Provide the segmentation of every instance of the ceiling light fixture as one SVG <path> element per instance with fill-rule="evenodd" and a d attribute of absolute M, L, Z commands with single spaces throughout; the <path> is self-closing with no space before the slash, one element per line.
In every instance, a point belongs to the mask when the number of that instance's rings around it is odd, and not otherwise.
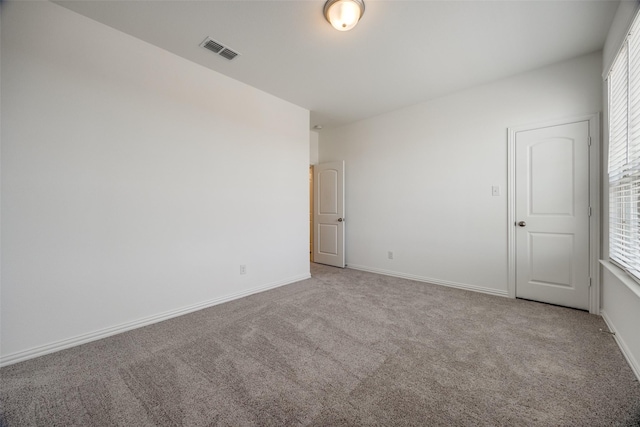
<path fill-rule="evenodd" d="M 364 13 L 365 7 L 363 0 L 327 0 L 324 6 L 324 15 L 328 22 L 336 29 L 340 31 L 347 31 L 354 28 Z"/>

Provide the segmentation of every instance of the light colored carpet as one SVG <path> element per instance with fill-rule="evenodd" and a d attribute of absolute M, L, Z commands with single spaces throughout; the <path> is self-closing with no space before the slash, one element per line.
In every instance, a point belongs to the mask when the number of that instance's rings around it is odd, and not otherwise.
<path fill-rule="evenodd" d="M 587 313 L 534 302 L 502 298 L 351 270 L 345 270 L 313 264 L 313 278 L 126 333 L 1 369 L 1 399 L 0 426 L 212 426 L 289 425 L 322 426 L 360 425 L 467 426 L 640 426 L 640 386 L 611 336 L 598 331 L 606 326 L 601 318 Z"/>

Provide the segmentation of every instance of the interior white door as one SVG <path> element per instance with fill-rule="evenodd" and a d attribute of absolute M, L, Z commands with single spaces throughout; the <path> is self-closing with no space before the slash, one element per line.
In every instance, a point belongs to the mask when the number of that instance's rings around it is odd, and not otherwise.
<path fill-rule="evenodd" d="M 515 187 L 516 207 L 515 211 L 516 245 L 516 297 L 544 302 L 581 309 L 589 310 L 589 121 L 578 122 L 517 132 L 515 139 Z"/>
<path fill-rule="evenodd" d="M 344 161 L 319 164 L 314 167 L 315 174 L 314 179 L 315 186 L 314 199 L 314 262 L 345 268 L 344 232 Z"/>

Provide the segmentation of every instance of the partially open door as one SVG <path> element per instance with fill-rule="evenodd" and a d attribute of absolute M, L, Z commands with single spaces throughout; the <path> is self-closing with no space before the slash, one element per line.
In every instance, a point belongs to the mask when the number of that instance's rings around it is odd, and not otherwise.
<path fill-rule="evenodd" d="M 319 164 L 314 167 L 314 247 L 313 254 L 314 262 L 345 268 L 344 231 L 345 220 L 344 211 L 344 161 Z"/>

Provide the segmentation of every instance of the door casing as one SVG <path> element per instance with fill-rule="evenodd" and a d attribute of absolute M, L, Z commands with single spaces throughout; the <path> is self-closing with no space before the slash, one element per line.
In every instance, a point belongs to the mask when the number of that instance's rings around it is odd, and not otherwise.
<path fill-rule="evenodd" d="M 591 208 L 591 214 L 589 220 L 589 269 L 591 286 L 589 292 L 589 312 L 593 314 L 599 314 L 600 306 L 599 262 L 600 240 L 600 113 L 585 115 L 508 128 L 508 238 L 508 294 L 510 298 L 516 298 L 516 196 L 515 192 L 516 176 L 516 153 L 515 146 L 517 133 L 545 127 L 588 121 L 589 125 L 590 148 L 589 153 L 589 204 Z"/>

